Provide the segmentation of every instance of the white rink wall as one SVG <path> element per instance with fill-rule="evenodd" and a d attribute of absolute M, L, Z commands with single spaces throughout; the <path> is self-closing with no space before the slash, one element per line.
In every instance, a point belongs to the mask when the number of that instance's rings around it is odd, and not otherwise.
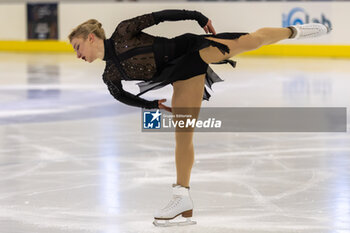
<path fill-rule="evenodd" d="M 262 27 L 280 27 L 284 26 L 289 22 L 298 21 L 303 23 L 316 21 L 332 25 L 333 31 L 330 36 L 317 38 L 312 40 L 288 41 L 284 41 L 281 43 L 306 44 L 350 45 L 350 30 L 346 23 L 350 21 L 350 2 L 181 2 L 175 3 L 157 2 L 139 3 L 119 2 L 117 3 L 104 2 L 100 3 L 59 3 L 59 36 L 60 40 L 67 40 L 67 36 L 72 29 L 77 25 L 90 18 L 96 18 L 102 23 L 106 31 L 107 36 L 111 35 L 118 23 L 123 20 L 154 11 L 166 9 L 186 9 L 199 11 L 211 19 L 217 32 L 251 32 Z M 0 27 L 4 30 L 0 35 L 0 40 L 26 40 L 26 5 L 23 3 L 0 4 Z M 145 30 L 145 32 L 161 36 L 171 37 L 188 32 L 199 34 L 205 33 L 195 21 L 182 21 L 180 22 L 171 22 L 161 23 Z M 291 13 L 293 9 L 297 11 L 293 14 Z"/>
<path fill-rule="evenodd" d="M 24 4 L 17 4 L 3 3 L 1 4 L 0 5 L 0 25 L 1 31 L 0 36 L 0 40 L 25 40 L 26 38 L 26 5 Z"/>

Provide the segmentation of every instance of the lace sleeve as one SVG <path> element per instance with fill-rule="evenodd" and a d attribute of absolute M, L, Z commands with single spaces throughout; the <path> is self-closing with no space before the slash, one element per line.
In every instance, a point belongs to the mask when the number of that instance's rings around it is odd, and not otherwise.
<path fill-rule="evenodd" d="M 124 90 L 123 89 L 120 76 L 115 68 L 114 70 L 111 64 L 108 68 L 107 65 L 105 71 L 103 75 L 103 80 L 105 84 L 106 84 L 110 93 L 114 98 L 123 103 L 131 106 L 140 107 L 148 109 L 154 109 L 158 108 L 158 100 L 150 101 L 144 99 L 134 95 Z"/>
<path fill-rule="evenodd" d="M 154 18 L 152 14 L 150 13 L 149 13 L 126 20 L 125 20 L 118 24 L 118 25 L 115 32 L 116 33 L 120 36 L 122 36 L 127 37 L 127 36 L 131 37 L 140 32 L 144 29 L 151 26 L 155 24 Z"/>
<path fill-rule="evenodd" d="M 139 16 L 126 20 L 125 20 L 118 24 L 115 33 L 121 36 L 127 36 L 131 37 L 148 27 L 152 26 L 161 22 L 168 21 L 191 20 L 196 20 L 201 27 L 203 27 L 208 23 L 208 18 L 199 12 L 186 10 L 164 10 L 143 15 Z"/>
<path fill-rule="evenodd" d="M 156 25 L 160 22 L 169 21 L 188 20 L 196 20 L 201 27 L 205 27 L 208 22 L 208 18 L 201 13 L 197 11 L 192 11 L 182 9 L 184 10 L 165 10 L 151 13 L 154 15 L 155 23 Z"/>

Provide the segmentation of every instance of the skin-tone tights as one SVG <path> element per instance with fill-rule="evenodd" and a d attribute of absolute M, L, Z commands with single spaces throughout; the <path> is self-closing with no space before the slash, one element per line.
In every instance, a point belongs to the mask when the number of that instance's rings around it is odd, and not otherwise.
<path fill-rule="evenodd" d="M 291 34 L 291 30 L 287 28 L 262 28 L 254 32 L 244 35 L 236 39 L 223 39 L 213 38 L 209 36 L 207 38 L 227 45 L 230 49 L 230 53 L 223 55 L 217 47 L 210 46 L 199 51 L 202 60 L 208 64 L 218 62 L 222 60 L 227 59 L 243 52 L 257 49 L 262 46 L 272 44 L 284 39 L 288 39 Z M 186 80 L 175 81 L 173 84 L 172 109 L 175 121 L 181 118 L 176 115 L 192 115 L 192 118 L 197 118 L 200 110 L 204 90 L 205 74 L 201 74 Z M 175 139 L 176 143 L 175 152 L 175 157 L 177 177 L 177 184 L 189 188 L 191 171 L 194 161 L 193 128 L 183 128 L 177 127 L 175 131 Z"/>

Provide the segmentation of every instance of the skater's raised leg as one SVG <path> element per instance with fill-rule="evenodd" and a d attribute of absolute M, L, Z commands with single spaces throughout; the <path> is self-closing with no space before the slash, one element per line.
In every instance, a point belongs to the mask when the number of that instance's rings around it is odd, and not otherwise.
<path fill-rule="evenodd" d="M 255 50 L 261 47 L 261 46 L 273 44 L 285 39 L 300 39 L 304 38 L 317 37 L 329 33 L 331 29 L 321 24 L 306 24 L 304 25 L 291 26 L 286 28 L 273 28 L 269 27 L 258 29 L 257 31 L 241 36 L 237 39 L 225 39 L 215 38 L 209 36 L 205 38 L 212 40 L 225 44 L 230 48 L 230 52 L 223 55 L 219 49 L 215 47 L 211 46 L 200 50 L 199 52 L 202 60 L 209 64 L 218 62 L 229 58 L 244 52 Z"/>

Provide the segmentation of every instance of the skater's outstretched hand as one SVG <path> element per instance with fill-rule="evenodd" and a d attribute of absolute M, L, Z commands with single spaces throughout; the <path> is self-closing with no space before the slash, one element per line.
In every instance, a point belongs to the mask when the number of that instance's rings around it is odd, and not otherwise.
<path fill-rule="evenodd" d="M 160 99 L 162 100 L 158 100 L 158 105 L 159 109 L 165 109 L 167 111 L 172 112 L 172 109 L 169 107 L 163 104 L 166 100 L 167 99 Z"/>
<path fill-rule="evenodd" d="M 212 22 L 209 18 L 207 25 L 202 28 L 204 29 L 206 33 L 213 33 L 214 36 L 216 33 L 214 28 L 212 24 Z"/>

